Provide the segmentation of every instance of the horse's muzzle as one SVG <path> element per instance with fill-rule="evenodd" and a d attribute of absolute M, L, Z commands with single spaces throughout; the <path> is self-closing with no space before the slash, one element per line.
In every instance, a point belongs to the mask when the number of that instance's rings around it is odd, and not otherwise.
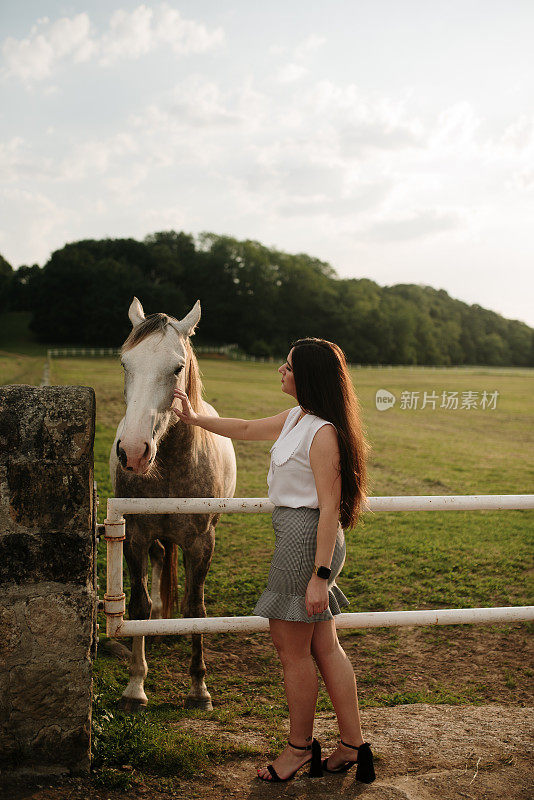
<path fill-rule="evenodd" d="M 139 460 L 138 459 L 130 460 L 130 464 L 128 463 L 129 458 L 125 449 L 120 446 L 120 439 L 118 439 L 116 447 L 116 452 L 122 468 L 127 471 L 131 471 L 141 475 L 146 473 L 155 459 L 155 455 L 149 460 L 150 447 L 149 443 L 145 441 L 145 446 L 143 454 Z M 144 462 L 145 469 L 140 469 L 142 462 Z"/>

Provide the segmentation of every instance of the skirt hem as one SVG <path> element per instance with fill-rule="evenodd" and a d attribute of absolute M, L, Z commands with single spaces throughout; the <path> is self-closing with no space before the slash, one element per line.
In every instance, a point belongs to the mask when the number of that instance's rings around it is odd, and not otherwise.
<path fill-rule="evenodd" d="M 272 619 L 280 619 L 290 621 L 313 622 L 331 620 L 336 615 L 342 613 L 341 609 L 349 605 L 349 601 L 337 585 L 333 584 L 329 588 L 329 608 L 322 613 L 311 616 L 307 613 L 304 596 L 298 595 L 286 595 L 266 589 L 259 598 L 252 614 Z"/>

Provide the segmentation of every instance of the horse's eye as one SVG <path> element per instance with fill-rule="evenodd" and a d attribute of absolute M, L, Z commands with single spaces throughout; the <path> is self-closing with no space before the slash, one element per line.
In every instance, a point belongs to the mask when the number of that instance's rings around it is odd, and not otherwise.
<path fill-rule="evenodd" d="M 176 368 L 174 372 L 175 375 L 179 375 L 180 373 L 183 369 L 183 365 L 181 365 Z"/>

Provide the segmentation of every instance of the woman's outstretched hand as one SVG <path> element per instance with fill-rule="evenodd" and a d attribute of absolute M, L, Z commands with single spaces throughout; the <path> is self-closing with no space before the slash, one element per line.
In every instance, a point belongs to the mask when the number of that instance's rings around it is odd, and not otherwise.
<path fill-rule="evenodd" d="M 174 401 L 171 409 L 181 421 L 187 424 L 194 424 L 199 416 L 191 407 L 187 394 L 182 390 L 178 388 L 174 390 Z M 174 404 L 177 400 L 181 405 L 181 409 Z"/>

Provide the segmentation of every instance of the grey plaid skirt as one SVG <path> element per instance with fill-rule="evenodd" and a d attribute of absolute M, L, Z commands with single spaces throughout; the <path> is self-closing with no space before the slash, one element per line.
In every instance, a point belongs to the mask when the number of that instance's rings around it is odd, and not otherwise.
<path fill-rule="evenodd" d="M 253 611 L 254 615 L 291 621 L 313 622 L 333 619 L 334 615 L 341 613 L 341 608 L 349 605 L 349 601 L 334 581 L 341 571 L 345 560 L 346 550 L 343 530 L 339 524 L 331 565 L 331 575 L 328 581 L 329 597 L 329 608 L 320 614 L 308 616 L 305 604 L 305 595 L 308 583 L 313 573 L 319 515 L 319 509 L 304 507 L 294 508 L 278 506 L 273 511 L 272 518 L 275 535 L 275 547 L 270 568 L 267 586 L 259 598 Z"/>

